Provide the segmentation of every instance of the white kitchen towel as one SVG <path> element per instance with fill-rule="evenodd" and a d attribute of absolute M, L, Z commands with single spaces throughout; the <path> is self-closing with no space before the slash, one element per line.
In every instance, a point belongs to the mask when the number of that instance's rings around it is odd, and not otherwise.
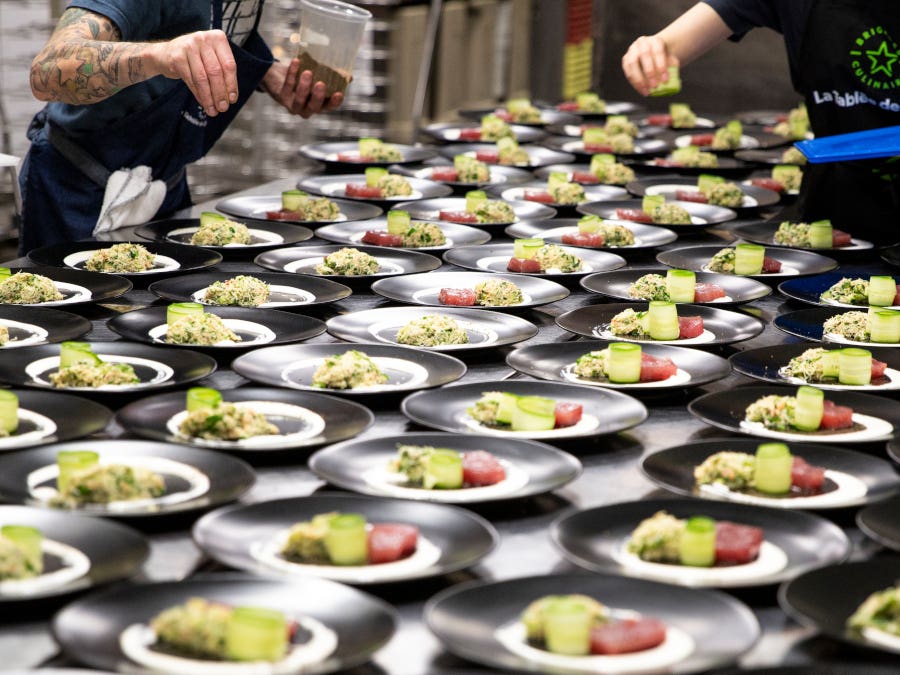
<path fill-rule="evenodd" d="M 146 223 L 153 218 L 165 199 L 167 191 L 165 182 L 160 180 L 152 180 L 151 168 L 144 166 L 139 166 L 131 169 L 121 169 L 113 172 L 107 182 L 102 208 L 93 232 L 94 236 L 124 227 Z"/>

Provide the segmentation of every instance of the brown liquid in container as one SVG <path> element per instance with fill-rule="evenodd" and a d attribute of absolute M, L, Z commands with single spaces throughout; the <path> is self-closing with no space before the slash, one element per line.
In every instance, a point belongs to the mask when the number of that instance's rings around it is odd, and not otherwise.
<path fill-rule="evenodd" d="M 301 49 L 298 55 L 300 62 L 300 72 L 307 70 L 313 71 L 313 83 L 320 81 L 324 82 L 326 89 L 326 97 L 338 92 L 343 93 L 352 79 L 352 75 L 345 71 L 332 68 L 316 60 L 307 52 Z"/>

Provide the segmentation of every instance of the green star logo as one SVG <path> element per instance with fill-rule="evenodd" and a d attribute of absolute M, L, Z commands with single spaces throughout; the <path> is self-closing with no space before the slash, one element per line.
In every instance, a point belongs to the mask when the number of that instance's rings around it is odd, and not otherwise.
<path fill-rule="evenodd" d="M 866 50 L 865 54 L 867 55 L 871 62 L 870 75 L 874 75 L 882 71 L 887 77 L 892 77 L 892 65 L 898 61 L 898 54 L 889 52 L 887 42 L 883 40 L 877 50 Z"/>

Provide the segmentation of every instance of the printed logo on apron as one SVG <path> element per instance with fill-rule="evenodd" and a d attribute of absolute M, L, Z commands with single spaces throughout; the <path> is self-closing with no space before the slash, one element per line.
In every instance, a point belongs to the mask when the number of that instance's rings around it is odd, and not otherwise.
<path fill-rule="evenodd" d="M 883 26 L 874 26 L 863 31 L 854 41 L 853 47 L 849 52 L 851 59 L 851 67 L 854 75 L 868 88 L 876 90 L 886 90 L 900 87 L 900 48 Z"/>

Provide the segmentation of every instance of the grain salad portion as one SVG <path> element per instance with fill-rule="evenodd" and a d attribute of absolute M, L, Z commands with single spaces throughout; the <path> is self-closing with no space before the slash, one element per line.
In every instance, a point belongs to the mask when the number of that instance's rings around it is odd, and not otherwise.
<path fill-rule="evenodd" d="M 136 273 L 148 271 L 154 267 L 156 256 L 140 244 L 122 243 L 113 246 L 95 251 L 84 263 L 84 268 L 89 271 L 111 273 Z"/>

